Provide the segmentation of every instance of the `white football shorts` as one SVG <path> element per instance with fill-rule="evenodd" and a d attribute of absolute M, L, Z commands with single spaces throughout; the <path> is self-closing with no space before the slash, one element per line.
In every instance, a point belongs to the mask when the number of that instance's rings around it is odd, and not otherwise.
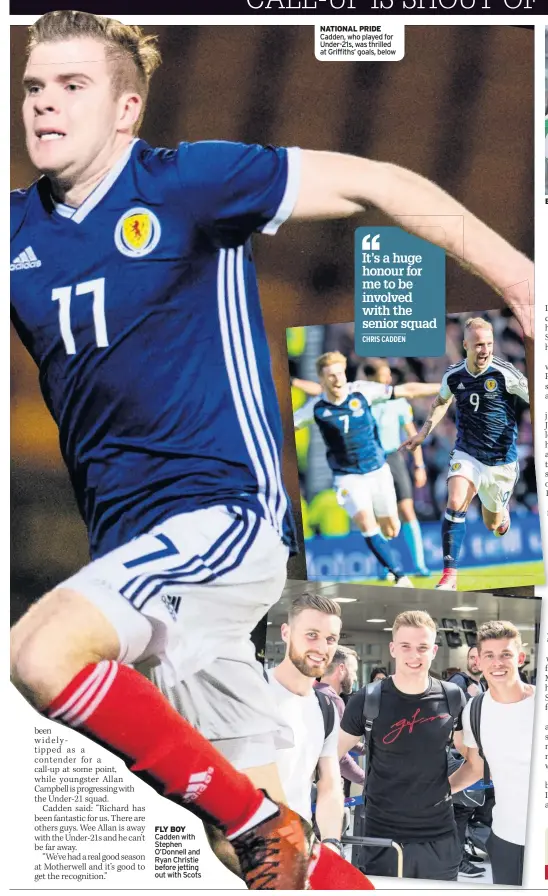
<path fill-rule="evenodd" d="M 506 464 L 489 466 L 459 449 L 452 452 L 447 479 L 456 476 L 462 476 L 473 484 L 483 506 L 488 510 L 494 513 L 499 513 L 507 506 L 519 477 L 519 465 L 517 461 L 511 462 Z"/>
<path fill-rule="evenodd" d="M 180 713 L 210 741 L 228 741 L 226 753 L 234 764 L 243 768 L 274 761 L 267 748 L 277 731 L 282 743 L 287 740 L 287 727 L 278 716 L 278 711 L 249 636 L 254 627 L 280 598 L 285 582 L 288 550 L 272 527 L 248 508 L 216 506 L 177 515 L 90 564 L 61 584 L 82 594 L 103 612 L 117 632 L 121 646 L 118 661 L 134 665 L 155 683 Z M 242 753 L 242 739 L 251 737 L 264 744 L 260 757 Z"/>
<path fill-rule="evenodd" d="M 377 519 L 387 517 L 398 519 L 397 501 L 392 473 L 386 462 L 380 469 L 364 474 L 351 474 L 337 475 L 334 480 L 338 504 L 344 508 L 352 519 L 360 511 L 371 509 Z"/>

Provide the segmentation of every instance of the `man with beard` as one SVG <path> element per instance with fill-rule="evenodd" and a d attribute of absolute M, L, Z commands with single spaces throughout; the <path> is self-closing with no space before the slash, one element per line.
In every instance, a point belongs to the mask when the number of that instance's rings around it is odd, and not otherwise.
<path fill-rule="evenodd" d="M 356 651 L 351 648 L 339 645 L 336 650 L 331 663 L 322 677 L 320 682 L 314 684 L 315 689 L 322 693 L 332 701 L 338 711 L 339 721 L 343 716 L 346 705 L 340 694 L 350 695 L 354 684 L 357 678 L 358 664 Z M 359 784 L 363 786 L 365 781 L 365 773 L 348 752 L 340 759 L 340 773 L 344 779 L 350 782 Z"/>
<path fill-rule="evenodd" d="M 286 646 L 286 654 L 280 665 L 269 671 L 268 675 L 281 715 L 293 730 L 294 742 L 292 747 L 277 750 L 276 759 L 279 773 L 288 806 L 307 820 L 311 819 L 311 787 L 314 775 L 317 769 L 316 823 L 323 842 L 339 852 L 344 807 L 337 750 L 339 727 L 338 713 L 333 712 L 333 728 L 327 736 L 322 710 L 313 686 L 314 680 L 324 675 L 333 660 L 341 630 L 341 615 L 339 603 L 311 592 L 306 592 L 292 600 L 288 615 L 288 622 L 282 625 L 281 634 Z"/>
<path fill-rule="evenodd" d="M 462 689 L 465 694 L 467 701 L 483 692 L 486 688 L 479 665 L 478 647 L 474 646 L 469 649 L 467 657 L 467 669 L 466 673 L 459 671 L 455 673 L 447 680 L 456 684 Z"/>

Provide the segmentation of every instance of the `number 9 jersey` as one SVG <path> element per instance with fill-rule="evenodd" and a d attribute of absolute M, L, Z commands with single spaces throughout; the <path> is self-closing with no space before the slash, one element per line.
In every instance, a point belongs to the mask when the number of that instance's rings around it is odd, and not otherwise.
<path fill-rule="evenodd" d="M 475 375 L 470 372 L 465 360 L 449 368 L 443 378 L 440 390 L 441 398 L 448 399 L 454 395 L 456 402 L 456 420 L 457 436 L 455 447 L 489 466 L 503 465 L 517 460 L 517 434 L 516 405 L 519 398 L 529 403 L 528 385 L 525 376 L 510 363 L 494 357 L 487 369 Z"/>
<path fill-rule="evenodd" d="M 11 195 L 11 264 L 12 320 L 21 339 L 38 366 L 43 397 L 59 428 L 61 449 L 88 532 L 92 558 L 103 555 L 173 515 L 217 504 L 248 504 L 289 542 L 291 527 L 280 471 L 281 427 L 249 238 L 256 230 L 272 234 L 292 212 L 298 189 L 299 151 L 221 142 L 183 143 L 175 150 L 154 149 L 137 139 L 77 210 L 53 202 L 47 177 Z"/>

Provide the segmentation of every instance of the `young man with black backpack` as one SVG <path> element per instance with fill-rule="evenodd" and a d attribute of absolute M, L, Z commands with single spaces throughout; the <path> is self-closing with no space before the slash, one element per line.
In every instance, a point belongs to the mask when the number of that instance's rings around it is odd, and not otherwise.
<path fill-rule="evenodd" d="M 464 694 L 456 685 L 434 679 L 428 672 L 437 651 L 435 623 L 427 612 L 407 611 L 398 615 L 394 623 L 390 652 L 395 664 L 395 673 L 382 681 L 367 685 L 350 698 L 341 723 L 338 754 L 343 755 L 365 734 L 368 751 L 368 769 L 366 783 L 365 836 L 391 839 L 403 845 L 403 877 L 450 881 L 457 880 L 461 854 L 457 835 L 449 786 L 447 749 L 458 717 L 465 704 Z M 396 876 L 395 850 L 364 846 L 359 864 L 369 875 Z"/>
<path fill-rule="evenodd" d="M 521 886 L 522 880 L 534 714 L 534 687 L 520 679 L 519 670 L 525 659 L 520 633 L 512 623 L 504 621 L 493 621 L 479 626 L 477 643 L 481 668 L 489 687 L 487 692 L 473 698 L 467 706 L 462 717 L 464 745 L 467 749 L 466 762 L 449 778 L 452 792 L 460 791 L 482 776 L 487 779 L 490 773 L 495 789 L 495 800 L 491 833 L 487 842 L 487 849 L 492 866 L 493 883 L 499 885 Z"/>

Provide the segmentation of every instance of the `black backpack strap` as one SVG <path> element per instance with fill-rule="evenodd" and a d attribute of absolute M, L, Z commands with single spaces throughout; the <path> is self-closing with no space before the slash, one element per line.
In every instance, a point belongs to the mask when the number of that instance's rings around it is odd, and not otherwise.
<path fill-rule="evenodd" d="M 370 683 L 364 689 L 363 717 L 364 725 L 364 743 L 367 755 L 367 766 L 369 769 L 371 757 L 371 740 L 373 723 L 379 715 L 381 700 L 381 694 L 382 680 Z"/>
<path fill-rule="evenodd" d="M 335 722 L 335 707 L 332 700 L 324 693 L 317 688 L 314 688 L 314 692 L 318 701 L 322 714 L 324 725 L 324 729 L 325 735 L 324 740 L 327 739 L 333 730 Z"/>
<path fill-rule="evenodd" d="M 481 715 L 483 698 L 485 697 L 485 692 L 473 697 L 470 703 L 470 727 L 480 755 L 484 762 L 484 770 L 483 781 L 486 786 L 490 784 L 490 771 L 489 766 L 484 754 L 481 742 Z"/>
<path fill-rule="evenodd" d="M 447 701 L 449 712 L 453 719 L 453 732 L 455 731 L 459 718 L 463 708 L 463 691 L 456 683 L 439 680 Z"/>

